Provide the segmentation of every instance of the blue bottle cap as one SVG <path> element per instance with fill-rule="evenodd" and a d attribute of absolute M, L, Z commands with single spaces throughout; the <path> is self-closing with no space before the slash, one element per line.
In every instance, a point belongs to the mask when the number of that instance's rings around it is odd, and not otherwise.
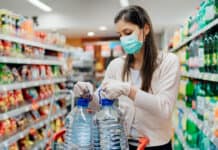
<path fill-rule="evenodd" d="M 104 106 L 112 106 L 114 101 L 114 100 L 109 99 L 105 98 L 103 99 L 101 99 L 101 105 Z"/>
<path fill-rule="evenodd" d="M 90 100 L 87 98 L 78 98 L 76 104 L 78 106 L 87 107 L 89 103 Z"/>

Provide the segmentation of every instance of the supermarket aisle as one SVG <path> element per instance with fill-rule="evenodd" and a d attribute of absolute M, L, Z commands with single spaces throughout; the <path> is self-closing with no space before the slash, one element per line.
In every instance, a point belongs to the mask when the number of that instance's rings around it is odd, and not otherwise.
<path fill-rule="evenodd" d="M 180 0 L 176 1 L 170 0 L 163 1 L 159 0 L 154 1 L 150 0 L 139 1 L 135 0 L 105 1 L 93 0 L 93 2 L 77 0 L 71 1 L 63 0 L 63 2 L 52 0 L 28 0 L 17 2 L 10 0 L 2 0 L 0 3 L 0 150 L 30 150 L 51 149 L 52 145 L 51 140 L 53 136 L 61 131 L 65 128 L 65 120 L 75 103 L 71 93 L 75 83 L 79 81 L 86 81 L 91 82 L 97 89 L 105 76 L 105 71 L 112 59 L 125 55 L 124 51 L 121 44 L 119 35 L 116 33 L 113 22 L 114 15 L 122 8 L 131 5 L 138 5 L 148 10 L 154 26 L 155 38 L 158 48 L 163 51 L 171 52 L 177 55 L 180 61 L 181 76 L 178 96 L 173 117 L 173 132 L 172 143 L 174 150 L 218 150 L 218 24 L 218 0 Z M 63 144 L 64 139 L 60 137 L 57 141 Z M 95 105 L 91 107 L 99 108 Z"/>

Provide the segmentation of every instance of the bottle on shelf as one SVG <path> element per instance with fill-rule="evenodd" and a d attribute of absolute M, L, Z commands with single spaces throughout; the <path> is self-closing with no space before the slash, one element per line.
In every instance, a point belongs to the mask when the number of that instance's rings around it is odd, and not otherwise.
<path fill-rule="evenodd" d="M 205 64 L 204 71 L 208 73 L 216 73 L 218 72 L 217 69 L 217 61 L 218 63 L 217 58 L 218 58 L 217 55 L 217 42 L 218 38 L 217 33 L 216 34 L 212 34 L 208 35 L 210 34 L 205 35 L 204 40 L 204 60 Z"/>
<path fill-rule="evenodd" d="M 199 69 L 199 57 L 198 46 L 198 42 L 196 41 L 192 41 L 190 44 L 188 50 L 189 48 L 189 66 L 190 72 L 194 73 L 198 73 L 199 72 L 198 67 Z"/>
<path fill-rule="evenodd" d="M 185 101 L 186 95 L 186 90 L 187 80 L 186 79 L 182 79 L 180 82 L 179 88 L 178 99 L 179 100 L 181 100 Z"/>
<path fill-rule="evenodd" d="M 189 147 L 193 148 L 197 148 L 198 146 L 198 140 L 199 130 L 197 126 L 192 120 L 188 119 L 187 118 L 186 124 L 186 128 L 185 137 L 186 141 L 189 146 Z"/>
<path fill-rule="evenodd" d="M 204 58 L 204 46 L 203 37 L 200 37 L 198 41 L 198 45 L 199 45 L 198 49 L 199 63 L 199 72 L 204 72 L 204 67 L 205 63 Z"/>
<path fill-rule="evenodd" d="M 209 73 L 213 73 L 213 39 L 212 35 L 209 35 L 208 40 L 208 56 L 209 54 L 208 59 L 209 59 L 208 61 L 209 65 L 208 63 L 209 67 L 208 73 L 209 71 Z"/>
<path fill-rule="evenodd" d="M 180 140 L 176 134 L 175 133 L 174 140 L 174 150 L 183 150 L 182 142 Z"/>
<path fill-rule="evenodd" d="M 208 49 L 209 43 L 208 36 L 207 33 L 204 37 L 204 63 L 205 61 L 204 70 L 205 72 L 209 72 L 209 51 L 208 53 L 209 47 Z"/>
<path fill-rule="evenodd" d="M 189 79 L 186 85 L 186 106 L 190 108 L 192 107 L 192 102 L 194 98 L 194 85 L 193 81 Z"/>
<path fill-rule="evenodd" d="M 205 99 L 205 108 L 207 109 L 204 109 L 204 122 L 205 126 L 206 126 L 211 130 L 214 124 L 214 106 L 215 102 L 214 104 L 215 101 L 213 100 L 214 96 L 212 84 L 211 82 L 206 82 L 205 87 L 205 93 L 206 91 Z"/>
<path fill-rule="evenodd" d="M 210 58 L 211 60 L 211 73 L 216 73 L 216 42 L 215 38 L 216 34 L 212 35 L 211 50 Z"/>
<path fill-rule="evenodd" d="M 196 86 L 196 92 L 195 90 L 196 96 L 196 109 L 197 115 L 199 119 L 203 120 L 203 116 L 205 107 L 205 92 L 203 88 L 203 84 L 204 84 L 201 80 Z"/>
<path fill-rule="evenodd" d="M 199 150 L 205 150 L 209 148 L 211 143 L 208 137 L 201 131 L 199 131 Z"/>

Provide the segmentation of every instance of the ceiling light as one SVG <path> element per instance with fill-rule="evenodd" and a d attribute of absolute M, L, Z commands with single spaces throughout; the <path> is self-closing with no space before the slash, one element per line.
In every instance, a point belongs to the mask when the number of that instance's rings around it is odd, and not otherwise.
<path fill-rule="evenodd" d="M 120 0 L 120 3 L 121 7 L 125 7 L 129 6 L 129 1 L 127 0 Z"/>
<path fill-rule="evenodd" d="M 39 0 L 28 0 L 28 2 L 29 2 L 33 5 L 37 7 L 46 12 L 51 12 L 52 10 L 52 8 L 48 6 L 48 5 L 44 3 Z"/>
<path fill-rule="evenodd" d="M 90 37 L 94 36 L 96 34 L 93 32 L 89 32 L 86 34 Z"/>
<path fill-rule="evenodd" d="M 106 31 L 107 29 L 107 27 L 105 26 L 100 26 L 99 29 L 101 31 Z"/>

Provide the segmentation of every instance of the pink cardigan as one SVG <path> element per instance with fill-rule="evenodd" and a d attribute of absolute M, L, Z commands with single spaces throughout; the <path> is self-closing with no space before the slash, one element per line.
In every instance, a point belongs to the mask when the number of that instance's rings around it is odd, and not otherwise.
<path fill-rule="evenodd" d="M 135 124 L 136 129 L 141 137 L 145 136 L 149 136 L 150 142 L 149 146 L 154 146 L 166 144 L 171 139 L 172 135 L 172 129 L 171 120 L 172 114 L 177 97 L 179 82 L 180 75 L 179 62 L 177 56 L 171 53 L 166 53 L 160 52 L 158 59 L 162 59 L 161 63 L 154 73 L 152 78 L 151 87 L 152 91 L 148 92 L 145 92 L 139 89 L 136 94 L 135 101 L 133 101 L 127 97 L 123 96 L 119 97 L 119 107 L 121 111 L 125 115 L 125 119 L 127 128 L 127 133 L 130 134 L 130 130 L 135 118 L 134 126 Z M 120 57 L 113 60 L 109 65 L 106 71 L 105 75 L 105 79 L 109 78 L 118 80 L 122 81 L 122 71 L 124 63 L 124 57 Z"/>

